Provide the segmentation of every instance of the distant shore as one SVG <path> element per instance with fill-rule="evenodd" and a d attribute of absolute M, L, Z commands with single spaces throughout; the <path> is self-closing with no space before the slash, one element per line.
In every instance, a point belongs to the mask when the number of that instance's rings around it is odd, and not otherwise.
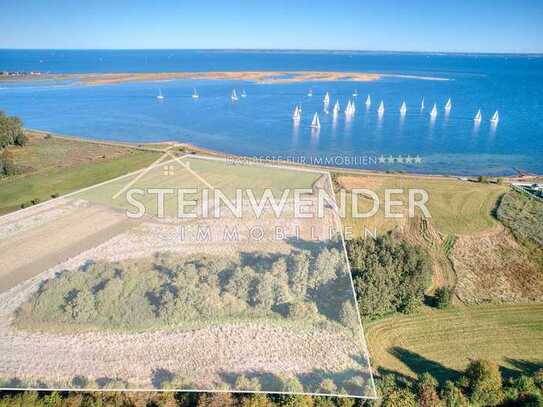
<path fill-rule="evenodd" d="M 216 72 L 189 72 L 141 73 L 102 73 L 80 74 L 39 74 L 39 80 L 72 80 L 91 85 L 115 84 L 128 82 L 161 81 L 185 79 L 186 80 L 231 80 L 250 81 L 258 83 L 275 83 L 279 84 L 303 82 L 318 81 L 326 82 L 333 81 L 342 81 L 365 82 L 378 80 L 384 77 L 392 77 L 425 80 L 448 80 L 448 78 L 411 75 L 329 71 L 220 71 Z M 28 75 L 0 76 L 0 80 L 14 81 L 27 80 L 37 80 L 37 74 Z"/>

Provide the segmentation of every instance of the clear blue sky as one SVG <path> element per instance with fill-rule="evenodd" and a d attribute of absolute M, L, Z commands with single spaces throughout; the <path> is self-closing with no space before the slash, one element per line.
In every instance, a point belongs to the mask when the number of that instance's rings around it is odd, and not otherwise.
<path fill-rule="evenodd" d="M 258 48 L 281 49 L 325 49 L 482 52 L 543 52 L 543 0 L 377 0 L 373 1 L 355 0 L 288 0 L 202 0 L 198 1 L 168 0 L 141 1 L 109 0 L 0 0 L 0 48 Z"/>

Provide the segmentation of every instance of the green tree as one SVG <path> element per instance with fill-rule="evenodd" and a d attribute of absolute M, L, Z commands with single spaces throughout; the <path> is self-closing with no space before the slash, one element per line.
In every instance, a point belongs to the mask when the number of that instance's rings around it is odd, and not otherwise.
<path fill-rule="evenodd" d="M 483 359 L 470 362 L 465 372 L 465 377 L 467 381 L 467 387 L 470 400 L 474 403 L 487 406 L 494 406 L 500 404 L 503 398 L 502 383 L 502 376 L 496 363 Z"/>
<path fill-rule="evenodd" d="M 347 243 L 347 249 L 352 270 L 354 283 L 361 315 L 368 319 L 378 318 L 389 312 L 399 312 L 408 313 L 413 311 L 421 305 L 424 299 L 424 294 L 431 281 L 431 259 L 427 252 L 417 246 L 412 246 L 403 241 L 396 241 L 389 235 L 374 239 L 370 238 L 364 239 L 360 238 L 351 240 Z"/>

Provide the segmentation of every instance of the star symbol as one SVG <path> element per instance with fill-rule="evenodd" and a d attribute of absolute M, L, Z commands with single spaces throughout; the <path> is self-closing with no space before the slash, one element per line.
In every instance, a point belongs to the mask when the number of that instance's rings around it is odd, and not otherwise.
<path fill-rule="evenodd" d="M 418 155 L 414 158 L 414 162 L 418 164 L 422 163 L 422 158 Z"/>
<path fill-rule="evenodd" d="M 386 158 L 382 155 L 378 157 L 378 160 L 379 164 L 384 164 L 386 162 Z"/>
<path fill-rule="evenodd" d="M 397 159 L 395 160 L 399 163 L 403 163 L 404 161 L 403 157 L 401 156 L 403 155 L 398 155 Z"/>
<path fill-rule="evenodd" d="M 413 160 L 410 155 L 406 155 L 408 156 L 404 159 L 404 161 L 406 164 L 410 164 Z"/>
<path fill-rule="evenodd" d="M 387 157 L 387 162 L 392 164 L 393 162 L 394 164 L 394 159 L 390 154 L 388 158 Z"/>

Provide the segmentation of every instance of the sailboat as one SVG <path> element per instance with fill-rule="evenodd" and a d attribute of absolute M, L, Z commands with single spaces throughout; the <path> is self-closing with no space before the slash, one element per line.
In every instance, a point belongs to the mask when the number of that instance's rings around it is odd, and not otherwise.
<path fill-rule="evenodd" d="M 406 104 L 405 101 L 403 101 L 400 108 L 400 113 L 402 116 L 406 114 L 407 110 Z"/>
<path fill-rule="evenodd" d="M 243 88 L 241 95 L 242 98 L 246 98 L 247 95 L 244 89 Z"/>
<path fill-rule="evenodd" d="M 333 113 L 335 114 L 339 113 L 340 109 L 340 105 L 338 100 L 336 100 L 336 101 L 333 108 Z"/>
<path fill-rule="evenodd" d="M 358 98 L 358 90 L 355 90 L 353 94 L 351 95 L 356 98 L 357 96 Z"/>
<path fill-rule="evenodd" d="M 430 117 L 433 119 L 435 119 L 437 116 L 437 107 L 435 103 L 434 103 L 433 107 L 430 113 Z"/>
<path fill-rule="evenodd" d="M 369 108 L 371 104 L 371 96 L 368 94 L 365 104 L 367 108 Z"/>
<path fill-rule="evenodd" d="M 476 114 L 474 118 L 474 120 L 475 122 L 480 123 L 482 120 L 482 114 L 480 109 L 479 109 Z"/>
<path fill-rule="evenodd" d="M 452 103 L 450 98 L 449 98 L 445 105 L 445 112 L 449 113 L 452 107 Z"/>
<path fill-rule="evenodd" d="M 312 97 L 313 95 L 312 89 L 309 89 L 308 93 L 307 94 L 308 97 Z"/>
<path fill-rule="evenodd" d="M 382 100 L 381 101 L 378 108 L 377 113 L 378 111 L 379 116 L 383 115 L 385 109 L 384 108 L 384 104 Z"/>
<path fill-rule="evenodd" d="M 231 94 L 231 100 L 233 101 L 237 101 L 238 99 L 237 93 L 236 93 L 235 89 L 234 89 Z"/>
<path fill-rule="evenodd" d="M 354 114 L 354 108 L 353 103 L 350 99 L 345 109 L 345 115 L 348 116 L 352 116 L 350 115 Z"/>
<path fill-rule="evenodd" d="M 324 106 L 325 105 L 329 105 L 330 101 L 330 97 L 328 92 L 327 91 L 323 99 Z"/>
<path fill-rule="evenodd" d="M 313 128 L 320 128 L 320 123 L 317 112 L 315 113 L 313 117 L 312 122 L 310 127 Z"/>
<path fill-rule="evenodd" d="M 495 125 L 499 122 L 499 113 L 500 112 L 496 111 L 490 120 L 491 123 Z"/>
<path fill-rule="evenodd" d="M 421 105 L 420 109 L 421 111 L 424 110 L 425 106 L 424 100 L 424 96 L 421 101 Z"/>
<path fill-rule="evenodd" d="M 162 93 L 160 88 L 159 90 L 159 94 L 157 95 L 157 99 L 159 100 L 163 100 L 164 98 L 163 94 Z"/>
<path fill-rule="evenodd" d="M 193 88 L 192 98 L 194 99 L 198 99 L 199 98 L 199 94 L 197 92 L 195 88 Z"/>
<path fill-rule="evenodd" d="M 301 110 L 299 106 L 297 105 L 296 104 L 292 117 L 292 119 L 296 121 L 299 121 L 301 117 Z"/>

